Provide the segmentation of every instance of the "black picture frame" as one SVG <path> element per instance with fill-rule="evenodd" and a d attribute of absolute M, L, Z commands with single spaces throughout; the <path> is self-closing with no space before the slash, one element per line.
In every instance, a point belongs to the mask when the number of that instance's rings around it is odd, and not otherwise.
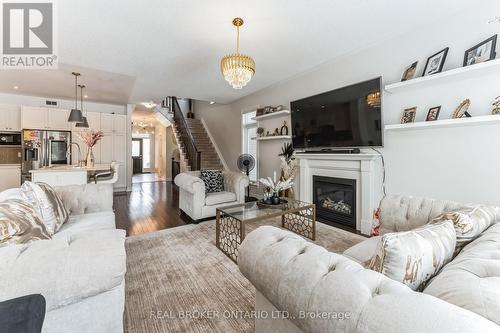
<path fill-rule="evenodd" d="M 469 49 L 465 51 L 463 65 L 464 67 L 479 63 L 480 63 L 492 60 L 496 58 L 496 50 L 497 34 L 496 34 L 491 37 L 483 41 Z M 472 62 L 470 61 L 469 56 L 470 53 L 478 49 L 482 46 L 489 43 L 493 44 L 491 46 L 490 53 L 488 59 L 482 61 L 476 62 L 477 61 Z"/>
<path fill-rule="evenodd" d="M 431 75 L 439 73 L 442 71 L 444 64 L 446 60 L 447 54 L 449 50 L 449 47 L 446 47 L 428 58 L 422 75 L 423 76 Z M 442 56 L 439 64 L 437 70 L 427 74 L 427 72 L 429 65 L 430 61 L 434 58 L 440 55 L 440 54 L 444 54 Z"/>
<path fill-rule="evenodd" d="M 438 106 L 430 108 L 426 117 L 426 121 L 435 121 L 438 119 L 441 107 L 442 106 Z"/>

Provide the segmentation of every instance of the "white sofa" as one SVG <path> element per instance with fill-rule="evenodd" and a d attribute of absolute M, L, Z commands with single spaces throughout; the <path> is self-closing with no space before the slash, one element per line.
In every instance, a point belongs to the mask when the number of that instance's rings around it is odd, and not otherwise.
<path fill-rule="evenodd" d="M 179 187 L 179 208 L 192 219 L 196 221 L 202 219 L 216 216 L 216 208 L 245 202 L 245 192 L 246 188 L 249 184 L 249 178 L 245 175 L 239 172 L 223 171 L 224 181 L 224 191 L 220 192 L 208 193 L 205 192 L 205 185 L 203 181 L 200 177 L 200 171 L 183 172 L 176 176 L 174 180 L 175 184 Z"/>
<path fill-rule="evenodd" d="M 125 239 L 125 231 L 116 229 L 113 208 L 113 189 L 111 184 L 89 184 L 56 188 L 70 212 L 70 218 L 50 240 L 40 240 L 27 245 L 11 245 L 0 248 L 0 301 L 6 300 L 29 294 L 42 294 L 46 300 L 46 313 L 42 332 L 50 333 L 61 332 L 85 333 L 98 332 L 123 332 L 124 291 L 126 266 Z M 11 189 L 0 194 L 1 200 L 18 196 L 20 189 Z"/>
<path fill-rule="evenodd" d="M 478 237 L 470 243 L 427 284 L 422 292 L 413 291 L 405 285 L 376 272 L 364 268 L 362 264 L 374 253 L 378 238 L 369 239 L 347 250 L 343 255 L 332 253 L 288 231 L 268 226 L 259 228 L 247 235 L 239 250 L 239 269 L 257 288 L 256 312 L 277 316 L 278 312 L 268 311 L 284 311 L 284 318 L 271 319 L 259 314 L 256 320 L 256 332 L 437 332 L 500 332 L 500 224 L 498 215 L 496 221 Z M 410 197 L 390 196 L 384 199 L 381 205 L 381 229 L 383 233 L 409 230 L 424 224 L 441 213 L 465 206 L 458 203 Z M 322 319 L 317 316 L 329 317 Z"/>

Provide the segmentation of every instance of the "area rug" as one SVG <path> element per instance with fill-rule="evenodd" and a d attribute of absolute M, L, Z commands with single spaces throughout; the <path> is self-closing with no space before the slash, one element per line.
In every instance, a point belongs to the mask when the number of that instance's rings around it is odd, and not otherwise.
<path fill-rule="evenodd" d="M 124 319 L 124 331 L 130 333 L 145 332 L 254 332 L 254 321 L 249 314 L 254 310 L 255 290 L 251 284 L 239 271 L 237 265 L 215 247 L 215 220 L 195 225 L 187 225 L 139 236 L 128 237 L 126 242 L 127 260 L 126 289 L 126 299 Z M 318 222 L 317 227 L 317 243 L 331 251 L 339 253 L 364 239 L 364 237 L 333 227 Z M 274 224 L 279 227 L 280 220 L 247 224 L 247 233 L 261 225 Z"/>

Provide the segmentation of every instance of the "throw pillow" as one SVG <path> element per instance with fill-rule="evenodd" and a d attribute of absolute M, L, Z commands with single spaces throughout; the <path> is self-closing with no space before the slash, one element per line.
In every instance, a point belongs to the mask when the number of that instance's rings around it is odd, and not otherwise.
<path fill-rule="evenodd" d="M 50 239 L 51 237 L 46 227 L 38 213 L 30 204 L 17 199 L 10 199 L 0 203 L 0 246 L 3 246 L 13 244 L 26 244 L 36 240 Z"/>
<path fill-rule="evenodd" d="M 44 183 L 35 183 L 27 181 L 23 184 L 21 188 L 24 198 L 38 211 L 48 230 L 51 235 L 57 232 L 68 219 L 69 218 L 69 214 L 60 197 L 52 187 Z"/>
<path fill-rule="evenodd" d="M 432 224 L 439 223 L 445 220 L 449 220 L 453 222 L 457 238 L 457 244 L 454 256 L 457 255 L 463 247 L 475 239 L 500 218 L 500 208 L 488 206 L 480 205 L 478 206 L 466 208 L 451 212 L 445 213 L 428 222 Z"/>
<path fill-rule="evenodd" d="M 221 170 L 201 170 L 201 178 L 203 181 L 205 185 L 205 189 L 206 193 L 222 192 L 224 189 L 224 179 L 223 174 Z"/>
<path fill-rule="evenodd" d="M 369 268 L 373 270 L 381 273 L 392 279 L 407 285 L 413 290 L 417 290 L 423 287 L 425 282 L 431 278 L 447 263 L 451 260 L 455 248 L 456 242 L 455 230 L 452 221 L 444 221 L 436 224 L 428 224 L 416 229 L 404 232 L 390 233 L 383 235 L 378 245 L 377 251 L 370 261 Z"/>

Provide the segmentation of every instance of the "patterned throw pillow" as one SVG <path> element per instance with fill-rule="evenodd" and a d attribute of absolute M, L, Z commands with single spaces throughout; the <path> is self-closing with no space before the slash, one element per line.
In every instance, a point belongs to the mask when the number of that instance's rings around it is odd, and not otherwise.
<path fill-rule="evenodd" d="M 462 209 L 452 212 L 445 213 L 428 222 L 432 224 L 443 222 L 441 221 L 449 220 L 453 222 L 457 238 L 457 243 L 454 256 L 458 254 L 464 246 L 478 237 L 488 228 L 493 224 L 500 219 L 500 208 L 481 205 L 478 206 Z"/>
<path fill-rule="evenodd" d="M 69 214 L 62 201 L 62 200 L 52 187 L 44 183 L 35 183 L 27 181 L 23 184 L 21 188 L 24 198 L 38 211 L 50 234 L 52 235 L 57 232 L 68 219 L 69 218 Z"/>
<path fill-rule="evenodd" d="M 456 239 L 455 230 L 451 221 L 444 221 L 437 224 L 428 224 L 416 229 L 410 231 L 393 233 L 389 233 L 382 236 L 375 254 L 372 258 L 368 267 L 373 270 L 381 273 L 392 279 L 407 285 L 414 290 L 418 290 L 422 288 L 425 282 L 432 278 L 443 266 L 451 260 L 456 244 Z"/>
<path fill-rule="evenodd" d="M 10 199 L 0 203 L 0 246 L 3 246 L 13 244 L 26 244 L 36 240 L 50 239 L 51 237 L 47 229 L 37 211 L 29 204 L 17 199 Z"/>
<path fill-rule="evenodd" d="M 223 174 L 221 170 L 201 170 L 201 179 L 204 181 L 205 185 L 205 189 L 206 193 L 222 192 L 224 189 L 224 179 Z"/>

